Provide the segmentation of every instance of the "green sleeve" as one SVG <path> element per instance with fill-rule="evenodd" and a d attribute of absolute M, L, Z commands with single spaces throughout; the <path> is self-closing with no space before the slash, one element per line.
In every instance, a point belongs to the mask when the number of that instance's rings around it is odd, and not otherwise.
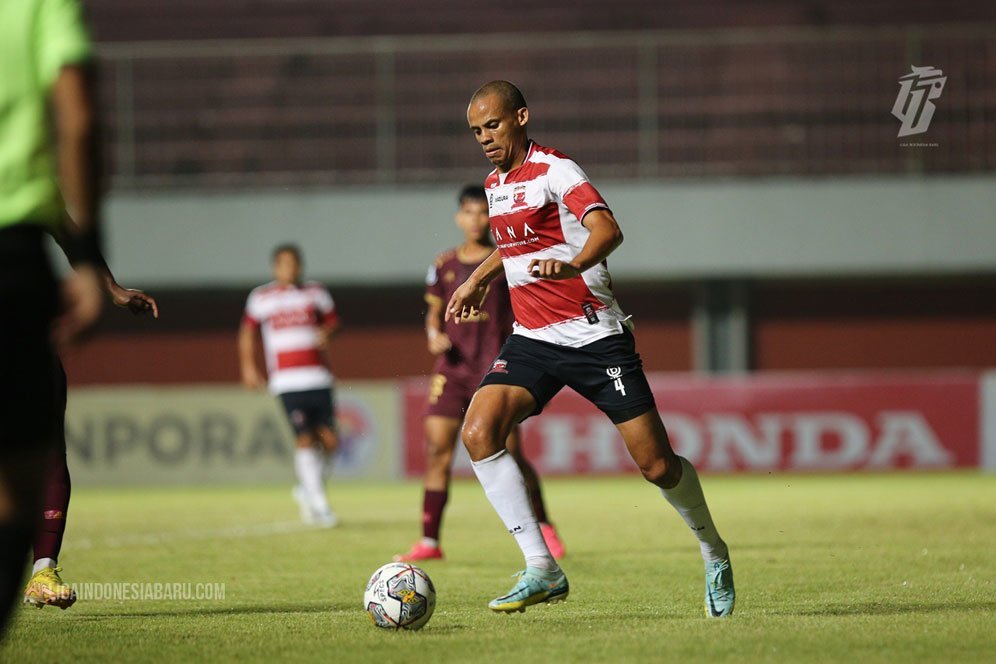
<path fill-rule="evenodd" d="M 44 87 L 51 87 L 64 66 L 85 62 L 91 55 L 90 39 L 82 18 L 82 11 L 78 0 L 41 0 L 35 24 L 36 33 L 34 42 L 35 46 L 39 80 Z"/>

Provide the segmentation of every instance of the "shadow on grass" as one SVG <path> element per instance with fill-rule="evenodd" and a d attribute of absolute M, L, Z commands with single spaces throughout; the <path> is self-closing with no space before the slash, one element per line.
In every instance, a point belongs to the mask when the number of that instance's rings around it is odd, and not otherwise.
<path fill-rule="evenodd" d="M 174 605 L 159 610 L 153 609 L 110 611 L 75 616 L 78 621 L 101 621 L 110 619 L 131 618 L 197 616 L 228 615 L 232 616 L 261 614 L 282 615 L 325 613 L 333 613 L 362 610 L 355 604 L 336 604 L 305 606 L 248 605 L 217 607 L 178 607 Z"/>
<path fill-rule="evenodd" d="M 951 601 L 945 602 L 910 604 L 901 605 L 875 602 L 859 604 L 832 605 L 817 609 L 809 609 L 781 612 L 785 615 L 826 616 L 863 616 L 953 612 L 980 611 L 996 611 L 996 601 L 986 601 L 964 602 Z"/>
<path fill-rule="evenodd" d="M 271 605 L 247 605 L 228 607 L 214 607 L 164 608 L 158 611 L 153 609 L 128 611 L 119 611 L 75 616 L 76 620 L 82 622 L 100 622 L 125 618 L 156 618 L 171 619 L 188 616 L 206 617 L 215 616 L 240 616 L 263 615 L 288 617 L 296 615 L 343 613 L 355 613 L 359 621 L 366 623 L 361 609 L 355 603 L 341 604 L 286 607 L 275 607 Z M 449 623 L 444 620 L 433 624 L 431 632 L 435 634 L 444 634 L 459 633 L 468 629 L 467 625 Z"/>

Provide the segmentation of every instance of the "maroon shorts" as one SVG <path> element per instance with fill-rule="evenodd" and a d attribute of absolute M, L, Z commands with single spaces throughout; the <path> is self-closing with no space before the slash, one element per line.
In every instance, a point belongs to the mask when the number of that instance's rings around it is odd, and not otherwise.
<path fill-rule="evenodd" d="M 473 396 L 480 383 L 480 376 L 470 372 L 449 372 L 445 371 L 431 375 L 425 415 L 446 417 L 462 420 Z"/>

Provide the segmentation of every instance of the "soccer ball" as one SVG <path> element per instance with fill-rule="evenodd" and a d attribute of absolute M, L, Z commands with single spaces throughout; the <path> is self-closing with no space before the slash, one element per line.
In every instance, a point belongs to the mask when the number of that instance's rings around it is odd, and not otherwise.
<path fill-rule="evenodd" d="M 417 630 L 423 627 L 429 620 L 435 608 L 436 595 L 434 587 L 429 577 L 421 568 L 405 563 L 389 563 L 377 569 L 368 581 L 364 595 L 364 607 L 373 624 L 379 628 Z"/>

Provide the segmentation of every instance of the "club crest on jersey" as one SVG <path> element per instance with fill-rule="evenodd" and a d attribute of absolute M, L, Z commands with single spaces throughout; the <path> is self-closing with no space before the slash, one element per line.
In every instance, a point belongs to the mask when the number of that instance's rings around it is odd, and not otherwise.
<path fill-rule="evenodd" d="M 513 201 L 511 207 L 513 208 L 526 207 L 526 189 L 525 185 L 519 185 L 514 188 L 513 193 Z"/>
<path fill-rule="evenodd" d="M 488 373 L 499 373 L 506 374 L 508 373 L 507 366 L 507 361 L 500 359 L 496 359 Z"/>

